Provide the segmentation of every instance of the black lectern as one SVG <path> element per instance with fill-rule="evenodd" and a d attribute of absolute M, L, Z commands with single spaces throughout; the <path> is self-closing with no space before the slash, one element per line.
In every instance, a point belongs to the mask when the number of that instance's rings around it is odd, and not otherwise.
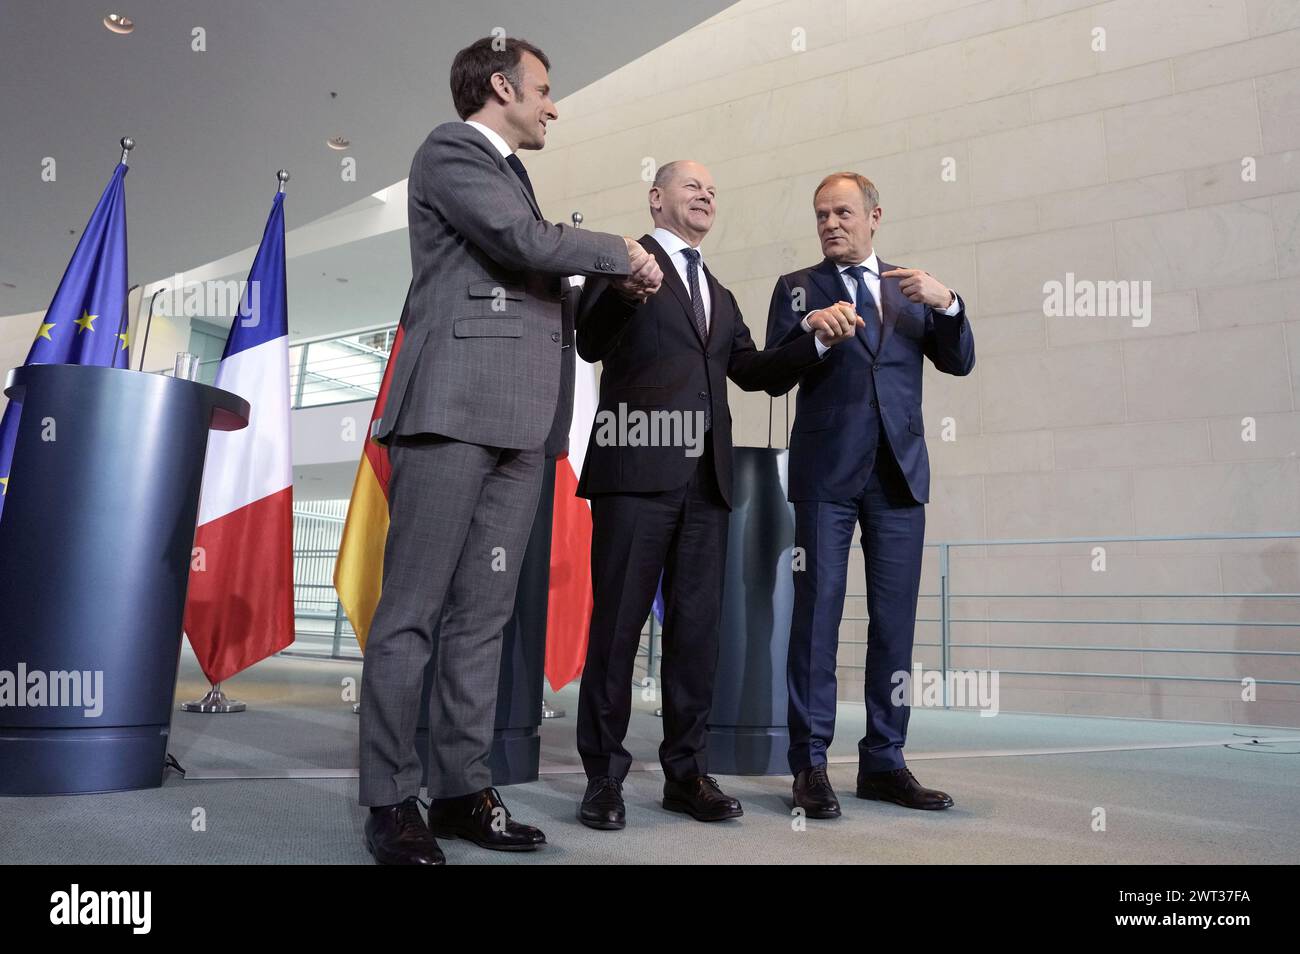
<path fill-rule="evenodd" d="M 720 635 L 720 649 L 708 735 L 709 770 L 728 775 L 787 774 L 789 741 L 786 666 L 793 601 L 792 551 L 794 544 L 793 507 L 786 501 L 788 450 L 737 446 L 733 451 L 734 476 Z"/>
<path fill-rule="evenodd" d="M 69 365 L 31 365 L 10 371 L 5 394 L 23 406 L 0 529 L 0 795 L 73 794 L 161 786 L 172 713 L 184 608 L 209 429 L 236 430 L 247 425 L 249 404 L 234 394 L 193 382 L 122 369 Z"/>

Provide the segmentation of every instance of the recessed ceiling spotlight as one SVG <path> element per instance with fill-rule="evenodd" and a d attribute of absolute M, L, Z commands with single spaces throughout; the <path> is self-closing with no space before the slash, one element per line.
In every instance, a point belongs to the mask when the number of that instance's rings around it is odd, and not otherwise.
<path fill-rule="evenodd" d="M 6 288 L 11 289 L 16 289 L 16 284 L 5 281 L 0 283 L 2 285 Z"/>
<path fill-rule="evenodd" d="M 103 25 L 112 32 L 119 34 L 130 34 L 134 29 L 134 22 L 127 16 L 115 13 L 110 13 L 103 18 Z"/>
<path fill-rule="evenodd" d="M 336 277 L 336 282 L 341 283 L 348 283 L 349 279 L 345 277 Z"/>
<path fill-rule="evenodd" d="M 337 136 L 327 139 L 327 145 L 332 149 L 341 151 L 346 149 L 351 145 L 351 141 L 347 137 L 341 136 Z"/>

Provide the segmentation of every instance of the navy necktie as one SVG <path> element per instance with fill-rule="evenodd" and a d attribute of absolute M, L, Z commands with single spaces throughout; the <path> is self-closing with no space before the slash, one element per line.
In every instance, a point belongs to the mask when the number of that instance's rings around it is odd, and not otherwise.
<path fill-rule="evenodd" d="M 707 344 L 709 337 L 709 330 L 700 288 L 699 269 L 699 261 L 700 255 L 698 250 L 689 247 L 681 250 L 687 261 L 687 276 L 695 326 L 702 340 Z M 711 426 L 711 414 L 710 409 L 706 407 L 705 412 L 705 426 L 706 432 Z"/>
<path fill-rule="evenodd" d="M 874 353 L 878 350 L 880 342 L 881 324 L 875 301 L 866 284 L 864 276 L 867 270 L 865 266 L 858 265 L 847 269 L 846 273 L 851 275 L 855 282 L 856 313 L 864 320 L 864 329 L 870 349 Z"/>
<path fill-rule="evenodd" d="M 537 202 L 531 181 L 525 167 L 515 154 L 512 153 L 506 157 L 506 161 L 520 180 L 528 194 L 532 199 L 535 204 Z"/>

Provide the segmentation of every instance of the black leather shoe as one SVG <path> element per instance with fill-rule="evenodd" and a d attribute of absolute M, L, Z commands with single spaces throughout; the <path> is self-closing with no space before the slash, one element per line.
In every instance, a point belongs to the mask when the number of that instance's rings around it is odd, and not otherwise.
<path fill-rule="evenodd" d="M 431 800 L 429 812 L 429 826 L 437 837 L 466 839 L 483 848 L 504 851 L 526 851 L 538 849 L 547 843 L 544 835 L 538 828 L 513 821 L 496 789 L 490 787 L 465 796 Z"/>
<path fill-rule="evenodd" d="M 412 796 L 400 803 L 369 812 L 364 828 L 367 848 L 379 864 L 394 865 L 445 865 L 446 859 L 422 817 L 417 797 Z"/>
<path fill-rule="evenodd" d="M 795 777 L 793 785 L 793 796 L 794 806 L 803 810 L 806 817 L 820 819 L 838 818 L 841 814 L 841 808 L 835 793 L 827 777 L 827 766 L 822 763 L 800 771 Z"/>
<path fill-rule="evenodd" d="M 578 812 L 578 819 L 588 827 L 600 830 L 622 830 L 625 826 L 625 806 L 621 793 L 622 783 L 618 778 L 602 776 L 590 780 Z"/>
<path fill-rule="evenodd" d="M 909 770 L 905 767 L 897 770 L 869 773 L 859 772 L 856 793 L 858 798 L 887 801 L 909 808 L 928 810 L 943 810 L 953 806 L 953 799 L 946 793 L 921 786 Z"/>
<path fill-rule="evenodd" d="M 663 806 L 667 810 L 691 815 L 695 820 L 710 822 L 740 817 L 744 813 L 739 801 L 724 794 L 712 776 L 702 775 L 681 781 L 665 780 Z"/>

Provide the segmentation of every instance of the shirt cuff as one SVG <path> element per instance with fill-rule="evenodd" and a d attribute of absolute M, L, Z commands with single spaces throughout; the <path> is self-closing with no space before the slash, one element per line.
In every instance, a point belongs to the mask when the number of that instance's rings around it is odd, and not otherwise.
<path fill-rule="evenodd" d="M 962 307 L 960 298 L 953 291 L 953 299 L 951 304 L 940 313 L 949 316 L 955 316 L 960 312 Z"/>
<path fill-rule="evenodd" d="M 825 355 L 829 350 L 829 346 L 822 343 L 820 338 L 815 337 L 814 341 L 817 353 L 819 359 Z M 812 333 L 805 316 L 800 323 L 804 332 L 808 333 Z"/>

